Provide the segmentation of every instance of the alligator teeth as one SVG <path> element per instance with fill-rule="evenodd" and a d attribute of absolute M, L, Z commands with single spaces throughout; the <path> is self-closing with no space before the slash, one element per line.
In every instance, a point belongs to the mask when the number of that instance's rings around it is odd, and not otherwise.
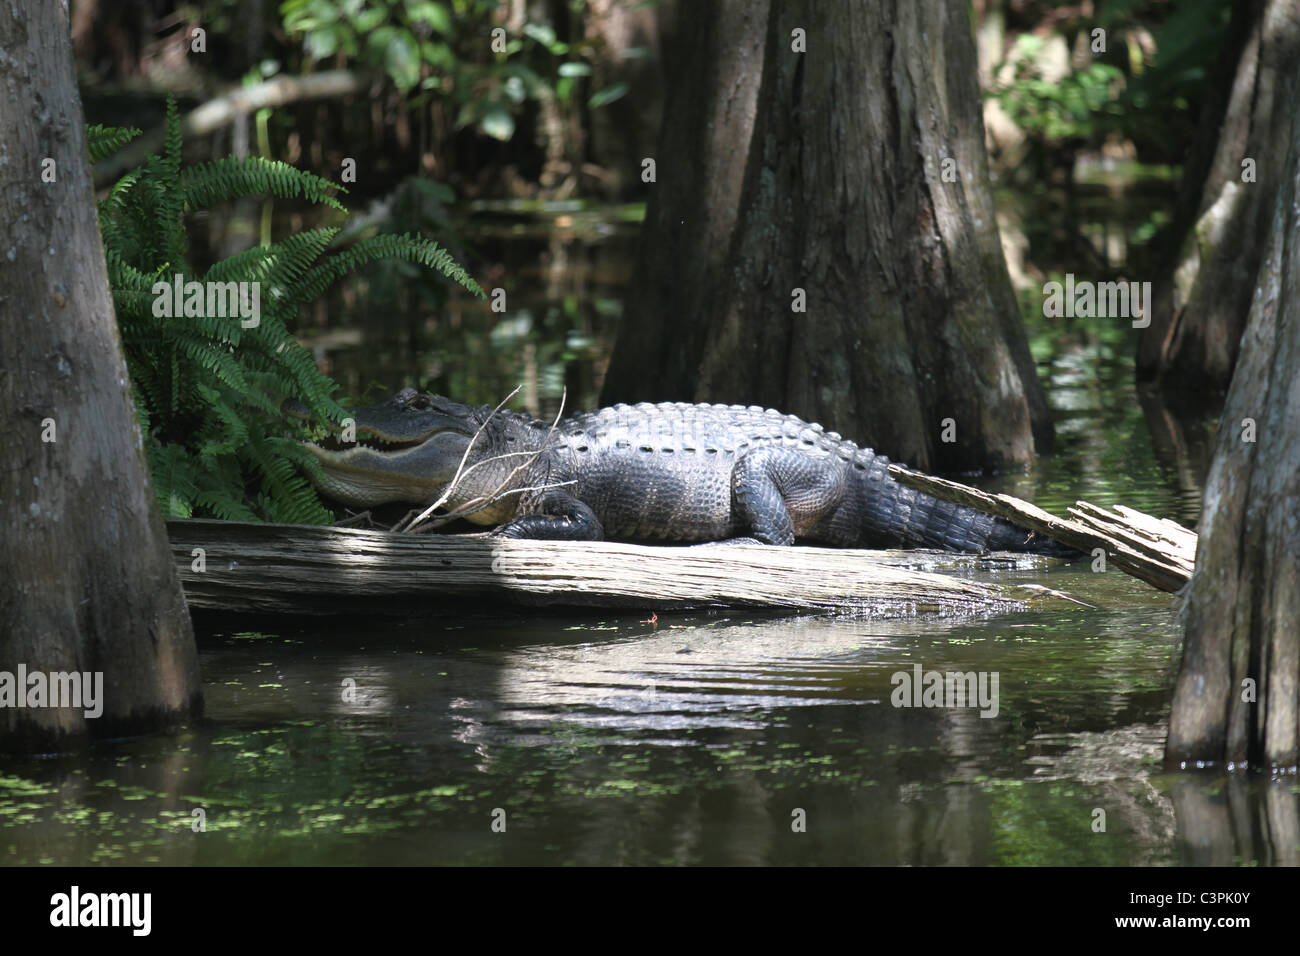
<path fill-rule="evenodd" d="M 355 448 L 362 447 L 381 452 L 393 452 L 411 448 L 420 445 L 422 440 L 391 440 L 376 436 L 359 436 L 355 441 L 349 442 L 343 441 L 336 435 L 330 435 L 313 444 L 324 450 L 338 452 L 347 451 Z"/>

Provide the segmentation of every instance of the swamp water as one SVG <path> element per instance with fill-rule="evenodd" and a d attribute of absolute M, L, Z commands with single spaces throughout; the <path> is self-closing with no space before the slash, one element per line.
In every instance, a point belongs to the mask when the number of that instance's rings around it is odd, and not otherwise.
<path fill-rule="evenodd" d="M 207 717 L 185 734 L 105 742 L 83 755 L 4 761 L 0 766 L 0 863 L 13 864 L 1153 864 L 1296 864 L 1296 779 L 1159 772 L 1159 760 L 1178 650 L 1173 600 L 1112 569 L 988 561 L 972 576 L 1006 585 L 1044 584 L 1085 602 L 1038 601 L 1033 610 L 976 617 L 885 618 L 735 614 L 555 613 L 468 607 L 463 615 L 408 620 L 200 618 L 197 624 Z M 353 390 L 403 375 L 470 401 L 496 401 L 505 382 L 527 381 L 539 412 L 553 411 L 566 385 L 573 407 L 591 407 L 631 259 L 630 231 L 598 220 L 589 231 L 566 225 L 519 239 L 510 257 L 544 263 L 506 321 L 481 334 L 486 313 L 452 309 L 449 323 L 397 313 L 349 330 L 342 321 L 319 337 L 318 353 Z M 1057 420 L 1059 452 L 1027 474 L 978 481 L 1060 510 L 1080 497 L 1194 522 L 1198 508 L 1192 467 L 1158 458 L 1132 384 L 1131 343 L 1122 335 L 1084 335 L 1053 346 L 1044 374 Z M 997 714 L 984 719 L 976 707 L 894 707 L 895 677 L 923 670 L 998 675 Z"/>

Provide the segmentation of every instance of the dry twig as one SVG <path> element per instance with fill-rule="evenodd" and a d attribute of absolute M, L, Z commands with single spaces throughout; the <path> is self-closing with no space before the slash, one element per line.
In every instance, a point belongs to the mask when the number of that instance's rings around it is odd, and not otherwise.
<path fill-rule="evenodd" d="M 539 448 L 530 452 L 514 452 L 491 456 L 466 468 L 465 464 L 476 441 L 496 413 L 520 390 L 517 386 L 493 411 L 475 433 L 466 449 L 456 473 L 442 494 L 415 519 L 403 527 L 396 527 L 392 530 L 410 532 L 431 530 L 479 511 L 509 495 L 551 489 L 573 484 L 569 482 L 535 485 L 512 489 L 508 487 L 518 473 L 532 464 L 545 451 L 551 447 L 551 439 L 562 416 L 567 398 L 567 388 L 562 394 L 559 409 Z M 475 497 L 444 514 L 431 519 L 432 513 L 453 497 L 461 482 L 476 469 L 496 461 L 527 455 L 526 460 L 515 466 L 505 478 L 489 493 Z"/>

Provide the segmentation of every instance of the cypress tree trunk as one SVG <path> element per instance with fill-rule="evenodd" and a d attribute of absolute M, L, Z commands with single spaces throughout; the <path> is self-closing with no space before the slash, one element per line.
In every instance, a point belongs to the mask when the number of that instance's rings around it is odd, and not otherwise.
<path fill-rule="evenodd" d="M 771 0 L 761 90 L 738 213 L 726 262 L 719 269 L 718 230 L 706 234 L 698 221 L 648 219 L 643 269 L 652 274 L 644 310 L 633 313 L 612 365 L 606 397 L 693 399 L 763 404 L 813 419 L 924 469 L 967 470 L 1025 462 L 1050 445 L 1051 427 L 1002 255 L 988 181 L 974 47 L 967 9 L 941 0 L 881 0 L 828 7 L 808 0 Z M 670 358 L 647 347 L 638 325 L 660 322 L 671 344 Z M 685 281 L 692 296 L 650 302 L 668 283 Z M 709 87 L 683 71 L 669 73 L 696 94 Z M 691 126 L 691 117 L 667 110 L 667 123 Z M 709 207 L 707 226 L 722 224 Z M 719 168 L 696 164 L 702 177 Z"/>
<path fill-rule="evenodd" d="M 1183 657 L 1174 697 L 1166 760 L 1174 766 L 1198 761 L 1294 767 L 1300 754 L 1300 391 L 1300 124 L 1292 124 L 1288 132 L 1289 155 L 1271 211 L 1270 236 L 1262 266 L 1251 284 L 1256 290 L 1219 430 L 1216 453 L 1207 484 L 1195 573 L 1188 592 Z"/>
<path fill-rule="evenodd" d="M 1227 68 L 1217 70 L 1222 80 L 1207 103 L 1201 126 L 1205 137 L 1194 147 L 1186 168 L 1179 215 L 1167 236 L 1177 247 L 1156 280 L 1151 326 L 1142 332 L 1138 354 L 1138 376 L 1172 388 L 1208 394 L 1217 412 L 1217 400 L 1229 387 L 1255 288 L 1255 280 L 1268 243 L 1274 203 L 1282 184 L 1298 94 L 1297 61 L 1300 56 L 1300 0 L 1250 0 L 1235 6 L 1224 48 Z"/>
<path fill-rule="evenodd" d="M 29 672 L 102 672 L 102 715 L 88 718 L 83 707 L 0 707 L 0 747 L 54 749 L 86 736 L 150 730 L 198 712 L 201 700 L 192 629 L 144 458 L 109 290 L 90 181 L 81 105 L 75 81 L 66 9 L 59 3 L 0 6 L 0 135 L 4 156 L 0 217 L 0 413 L 7 424 L 7 465 L 0 472 L 0 669 L 14 681 L 21 665 Z"/>
<path fill-rule="evenodd" d="M 679 3 L 663 34 L 664 72 L 668 78 L 660 140 L 654 156 L 656 167 L 638 254 L 638 266 L 602 393 L 602 401 L 685 400 L 694 394 L 706 325 L 703 320 L 709 289 L 722 275 L 736 217 L 757 101 L 765 38 L 767 0 L 742 3 Z"/>

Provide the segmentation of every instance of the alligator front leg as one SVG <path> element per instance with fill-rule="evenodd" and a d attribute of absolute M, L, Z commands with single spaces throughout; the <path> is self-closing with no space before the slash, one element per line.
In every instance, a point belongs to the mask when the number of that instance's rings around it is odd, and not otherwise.
<path fill-rule="evenodd" d="M 604 532 L 602 524 L 590 507 L 576 498 L 556 495 L 546 499 L 538 505 L 538 512 L 519 516 L 497 529 L 494 535 L 513 538 L 556 540 L 604 540 Z"/>

